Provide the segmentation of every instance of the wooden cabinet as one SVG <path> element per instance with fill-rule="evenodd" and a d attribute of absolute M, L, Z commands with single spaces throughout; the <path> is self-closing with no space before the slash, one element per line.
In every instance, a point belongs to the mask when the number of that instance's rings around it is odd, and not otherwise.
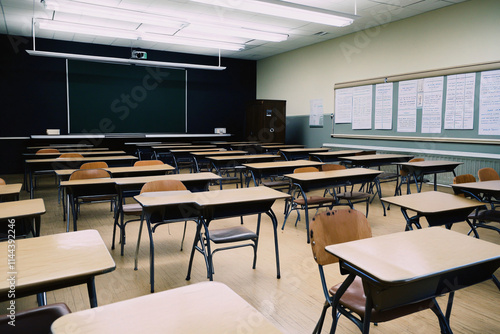
<path fill-rule="evenodd" d="M 247 104 L 246 110 L 245 129 L 246 140 L 253 140 L 266 143 L 268 142 L 285 143 L 286 125 L 286 101 L 282 100 L 255 100 Z"/>

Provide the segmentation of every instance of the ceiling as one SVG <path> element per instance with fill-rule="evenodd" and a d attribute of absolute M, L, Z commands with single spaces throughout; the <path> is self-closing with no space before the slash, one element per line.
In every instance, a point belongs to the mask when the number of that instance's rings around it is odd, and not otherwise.
<path fill-rule="evenodd" d="M 240 10 L 227 8 L 217 5 L 223 3 L 249 2 L 242 0 L 213 0 L 213 4 L 204 4 L 186 0 L 74 0 L 76 1 L 157 14 L 169 11 L 172 19 L 182 17 L 183 22 L 189 21 L 186 26 L 194 27 L 197 21 L 208 19 L 215 20 L 217 27 L 227 28 L 227 24 L 243 27 L 250 27 L 254 24 L 264 24 L 272 31 L 288 34 L 288 40 L 275 42 L 246 38 L 228 38 L 231 42 L 236 41 L 244 44 L 244 49 L 237 51 L 220 50 L 221 56 L 241 59 L 258 60 L 278 54 L 376 26 L 399 20 L 462 2 L 468 0 L 299 0 L 277 1 L 281 3 L 293 3 L 357 16 L 352 25 L 344 27 L 338 27 L 262 14 L 257 14 Z M 46 9 L 40 0 L 0 0 L 0 33 L 33 37 L 32 19 L 59 20 L 80 23 L 91 23 L 100 27 L 113 27 L 129 30 L 137 30 L 149 23 L 136 23 L 110 18 L 98 18 Z M 42 38 L 117 46 L 216 56 L 219 55 L 219 49 L 202 47 L 186 46 L 150 41 L 98 36 L 40 29 L 35 24 L 35 36 Z M 179 36 L 190 30 L 182 28 L 170 34 Z M 198 16 L 193 22 L 189 18 L 194 14 Z M 150 23 L 149 28 L 155 28 Z"/>

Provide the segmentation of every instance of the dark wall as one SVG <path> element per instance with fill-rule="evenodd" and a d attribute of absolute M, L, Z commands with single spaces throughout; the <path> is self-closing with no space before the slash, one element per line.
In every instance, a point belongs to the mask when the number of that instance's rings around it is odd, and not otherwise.
<path fill-rule="evenodd" d="M 62 59 L 29 56 L 24 50 L 33 48 L 32 38 L 0 35 L 0 87 L 2 128 L 0 137 L 27 137 L 34 134 L 45 134 L 46 129 L 61 129 L 61 134 L 67 134 L 66 67 L 66 61 Z M 187 115 L 188 133 L 212 133 L 215 127 L 225 127 L 228 133 L 234 134 L 233 140 L 241 139 L 244 133 L 245 103 L 256 98 L 256 61 L 223 58 L 220 65 L 228 67 L 222 71 L 199 70 L 187 69 Z M 92 44 L 36 39 L 36 50 L 126 58 L 130 58 L 131 48 L 105 46 Z M 9 151 L 20 150 L 18 154 L 6 156 L 0 153 L 0 158 L 3 162 L 8 161 L 8 166 L 4 163 L 0 167 L 0 173 L 15 173 L 23 171 L 21 154 L 27 141 L 1 139 L 0 144 L 0 152 Z M 143 50 L 148 52 L 148 60 L 213 65 L 217 65 L 219 61 L 217 57 L 213 57 L 164 52 L 153 50 Z"/>

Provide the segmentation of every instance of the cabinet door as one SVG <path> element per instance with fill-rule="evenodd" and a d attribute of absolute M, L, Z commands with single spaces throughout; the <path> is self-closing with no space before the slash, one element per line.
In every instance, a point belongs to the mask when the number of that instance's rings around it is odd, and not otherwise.
<path fill-rule="evenodd" d="M 267 143 L 268 142 L 285 143 L 286 123 L 286 101 L 276 100 L 257 100 L 248 104 L 246 111 L 246 139 Z"/>

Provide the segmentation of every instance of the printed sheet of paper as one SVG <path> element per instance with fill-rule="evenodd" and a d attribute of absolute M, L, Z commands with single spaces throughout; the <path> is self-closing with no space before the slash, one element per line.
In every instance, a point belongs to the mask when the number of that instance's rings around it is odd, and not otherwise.
<path fill-rule="evenodd" d="M 411 80 L 407 81 L 403 81 L 399 82 L 398 110 L 397 127 L 397 132 L 416 132 L 416 124 L 417 116 L 416 118 L 417 95 L 417 80 Z"/>
<path fill-rule="evenodd" d="M 421 133 L 441 133 L 442 111 L 443 92 L 444 84 L 444 76 L 439 77 L 425 78 L 423 82 L 423 94 L 422 117 Z"/>
<path fill-rule="evenodd" d="M 447 129 L 473 129 L 475 90 L 475 73 L 469 73 L 465 74 L 451 75 L 447 76 L 447 87 L 445 113 L 444 128 Z"/>
<path fill-rule="evenodd" d="M 480 95 L 479 108 L 479 124 L 478 131 L 479 135 L 500 135 L 500 70 L 496 70 L 492 71 L 486 71 L 481 73 Z"/>
<path fill-rule="evenodd" d="M 324 112 L 323 104 L 323 100 L 321 99 L 312 99 L 314 100 L 310 100 L 310 116 L 309 125 L 312 126 L 323 126 L 323 110 Z"/>
<path fill-rule="evenodd" d="M 371 129 L 372 117 L 372 85 L 368 85 L 366 86 L 354 87 L 353 94 L 353 101 L 352 124 L 352 129 Z"/>
<path fill-rule="evenodd" d="M 351 123 L 352 118 L 353 102 L 353 88 L 346 88 L 340 89 L 335 90 L 335 123 Z"/>
<path fill-rule="evenodd" d="M 392 119 L 393 97 L 393 83 L 384 83 L 382 84 L 377 84 L 375 88 L 376 92 L 375 93 L 375 129 L 392 130 Z"/>

